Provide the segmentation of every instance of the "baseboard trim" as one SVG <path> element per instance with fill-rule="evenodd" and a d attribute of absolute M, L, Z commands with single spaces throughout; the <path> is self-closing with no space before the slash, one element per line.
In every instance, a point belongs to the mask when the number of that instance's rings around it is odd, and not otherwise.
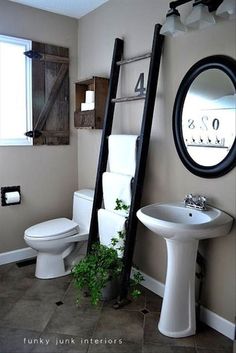
<path fill-rule="evenodd" d="M 225 319 L 217 314 L 202 306 L 201 305 L 200 314 L 200 319 L 209 326 L 231 339 L 234 340 L 235 330 L 236 329 L 235 324 Z"/>
<path fill-rule="evenodd" d="M 37 254 L 37 252 L 31 248 L 29 247 L 25 248 L 24 248 L 11 251 L 2 253 L 0 253 L 0 265 L 6 264 L 19 261 L 24 260 L 35 257 Z"/>
<path fill-rule="evenodd" d="M 217 331 L 226 336 L 232 340 L 236 339 L 235 338 L 235 332 L 236 328 L 235 324 L 227 320 L 206 308 L 202 306 L 201 305 L 200 315 L 200 319 L 206 324 Z M 158 295 L 162 297 L 164 296 L 164 292 L 165 286 L 162 282 L 160 282 L 144 273 L 142 271 L 138 271 L 144 276 L 144 280 L 142 283 L 143 286 Z"/>
<path fill-rule="evenodd" d="M 138 270 L 142 275 L 144 279 L 143 283 L 142 281 L 142 286 L 143 286 L 156 294 L 162 297 L 164 296 L 164 292 L 165 286 L 163 283 L 158 281 L 152 277 L 151 277 L 143 272 L 139 270 Z M 133 272 L 136 270 L 133 268 L 132 269 L 131 277 L 133 276 Z"/>

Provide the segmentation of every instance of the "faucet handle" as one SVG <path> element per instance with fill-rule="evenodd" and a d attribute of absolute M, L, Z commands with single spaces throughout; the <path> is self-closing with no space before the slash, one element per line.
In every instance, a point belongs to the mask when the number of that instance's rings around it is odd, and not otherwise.
<path fill-rule="evenodd" d="M 194 200 L 195 205 L 199 207 L 199 209 L 204 210 L 206 209 L 206 205 L 207 199 L 205 196 L 197 195 L 195 195 Z"/>
<path fill-rule="evenodd" d="M 184 201 L 186 202 L 193 199 L 193 195 L 191 194 L 187 194 L 186 196 L 185 194 Z"/>
<path fill-rule="evenodd" d="M 201 202 L 203 202 L 201 203 L 206 202 L 206 200 L 207 200 L 205 196 L 197 195 L 195 195 L 194 198 L 195 201 Z"/>
<path fill-rule="evenodd" d="M 193 195 L 192 194 L 189 194 L 185 195 L 184 199 L 184 203 L 185 207 L 188 207 L 188 205 L 193 203 Z"/>
<path fill-rule="evenodd" d="M 200 199 L 205 202 L 207 201 L 207 198 L 204 196 L 200 196 Z"/>
<path fill-rule="evenodd" d="M 199 196 L 199 200 L 201 204 L 202 204 L 204 209 L 206 208 L 207 198 L 204 196 Z"/>

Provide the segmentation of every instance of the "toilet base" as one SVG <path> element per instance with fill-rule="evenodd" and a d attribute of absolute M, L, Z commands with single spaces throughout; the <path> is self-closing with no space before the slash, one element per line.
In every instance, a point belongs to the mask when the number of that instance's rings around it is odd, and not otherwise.
<path fill-rule="evenodd" d="M 72 267 L 80 261 L 86 255 L 87 244 L 86 240 L 81 242 L 71 244 L 71 246 L 65 250 L 63 254 L 50 254 L 42 252 L 38 252 L 36 266 L 35 276 L 40 279 L 51 279 L 64 276 L 70 274 Z"/>
<path fill-rule="evenodd" d="M 66 264 L 65 259 L 73 250 L 74 248 L 74 244 L 72 244 L 67 250 L 66 248 L 66 253 L 60 254 L 50 254 L 42 252 L 39 252 L 37 256 L 36 267 L 35 276 L 40 279 L 50 279 L 60 277 L 67 275 L 71 273 L 71 267 Z"/>

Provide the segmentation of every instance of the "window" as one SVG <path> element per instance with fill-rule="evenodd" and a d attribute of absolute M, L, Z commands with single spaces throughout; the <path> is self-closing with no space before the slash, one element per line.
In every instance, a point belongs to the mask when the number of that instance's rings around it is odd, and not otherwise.
<path fill-rule="evenodd" d="M 27 58 L 24 54 L 25 51 L 31 50 L 32 42 L 29 40 L 0 35 L 0 145 L 32 145 L 32 139 L 25 137 L 25 132 L 32 129 L 32 79 L 31 60 Z"/>

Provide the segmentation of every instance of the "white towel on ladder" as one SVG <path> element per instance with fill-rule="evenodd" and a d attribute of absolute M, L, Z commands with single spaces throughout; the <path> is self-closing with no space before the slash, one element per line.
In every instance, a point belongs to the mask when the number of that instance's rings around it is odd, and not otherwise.
<path fill-rule="evenodd" d="M 123 256 L 123 250 L 119 250 L 119 248 L 124 246 L 124 240 L 120 239 L 119 238 L 118 232 L 124 232 L 125 230 L 125 225 L 126 219 L 125 217 L 104 209 L 99 209 L 98 212 L 98 226 L 100 243 L 108 247 L 111 247 L 117 250 L 118 256 L 121 257 Z M 117 244 L 113 247 L 112 244 L 112 238 L 116 238 L 119 240 Z"/>
<path fill-rule="evenodd" d="M 110 172 L 115 173 L 129 175 L 134 176 L 136 167 L 136 148 L 138 135 L 109 135 L 108 145 L 109 153 L 108 157 L 109 165 Z"/>
<path fill-rule="evenodd" d="M 103 194 L 104 208 L 111 211 L 121 215 L 127 216 L 130 211 L 120 210 L 115 210 L 116 204 L 116 199 L 120 199 L 125 206 L 130 206 L 131 202 L 131 186 L 132 176 L 119 174 L 115 173 L 105 172 L 103 175 Z"/>

